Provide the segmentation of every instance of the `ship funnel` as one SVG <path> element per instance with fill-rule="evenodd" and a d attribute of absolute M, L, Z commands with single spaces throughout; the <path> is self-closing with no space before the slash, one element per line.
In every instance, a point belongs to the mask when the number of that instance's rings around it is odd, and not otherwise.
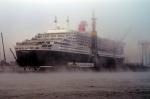
<path fill-rule="evenodd" d="M 87 22 L 85 21 L 81 21 L 79 25 L 78 26 L 78 31 L 81 32 L 85 32 L 86 30 Z"/>

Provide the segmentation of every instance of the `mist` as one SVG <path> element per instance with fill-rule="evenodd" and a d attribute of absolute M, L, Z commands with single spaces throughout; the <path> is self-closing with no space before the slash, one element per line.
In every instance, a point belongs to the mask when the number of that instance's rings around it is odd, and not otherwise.
<path fill-rule="evenodd" d="M 119 41 L 122 37 L 128 30 L 130 27 L 131 29 L 128 34 L 124 41 L 126 43 L 125 48 L 125 54 L 131 62 L 139 62 L 138 41 L 141 40 L 149 40 L 150 34 L 149 35 L 150 30 L 149 9 L 150 1 L 148 0 L 96 0 L 92 1 L 90 0 L 86 1 L 82 0 L 71 0 L 73 1 L 65 0 L 57 0 L 53 1 L 45 0 L 44 1 L 40 0 L 1 0 L 0 3 L 1 8 L 0 10 L 1 14 L 0 21 L 0 31 L 3 32 L 5 41 L 7 56 L 6 54 L 8 61 L 13 60 L 13 58 L 9 51 L 9 48 L 14 48 L 15 44 L 26 39 L 29 39 L 33 37 L 38 33 L 46 32 L 52 24 L 54 20 L 54 16 L 58 16 L 58 22 L 63 24 L 64 22 L 65 24 L 66 17 L 69 16 L 70 20 L 70 27 L 73 29 L 77 29 L 78 24 L 82 20 L 86 20 L 88 23 L 88 28 L 90 31 L 91 23 L 91 19 L 93 8 L 95 12 L 97 20 L 97 27 L 98 35 L 101 37 L 118 40 Z M 2 50 L 0 46 L 0 59 L 2 59 Z"/>
<path fill-rule="evenodd" d="M 65 72 L 58 72 L 56 73 L 10 73 L 6 73 L 0 74 L 0 97 L 4 99 L 10 98 L 13 99 L 28 99 L 26 98 L 35 99 L 46 99 L 50 98 L 55 99 L 62 99 L 71 98 L 76 99 L 74 98 L 84 99 L 88 99 L 101 97 L 103 99 L 124 99 L 125 96 L 128 99 L 136 98 L 144 99 L 144 97 L 149 97 L 148 91 L 150 86 L 149 80 L 150 73 L 148 72 L 136 72 L 138 73 L 130 72 L 116 72 L 118 73 L 112 72 L 111 73 L 105 72 L 98 73 L 90 72 L 71 72 L 73 73 Z M 142 95 L 139 93 L 143 91 Z"/>

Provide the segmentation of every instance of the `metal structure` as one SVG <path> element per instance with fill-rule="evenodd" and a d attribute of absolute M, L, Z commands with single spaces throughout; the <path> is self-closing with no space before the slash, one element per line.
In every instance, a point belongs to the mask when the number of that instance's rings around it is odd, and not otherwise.
<path fill-rule="evenodd" d="M 10 52 L 11 52 L 15 60 L 17 61 L 17 59 L 14 53 L 10 47 Z"/>
<path fill-rule="evenodd" d="M 117 63 L 116 59 L 115 56 L 116 58 L 116 54 L 117 50 L 121 47 L 120 46 L 124 45 L 123 41 L 124 41 L 127 36 L 128 36 L 129 32 L 131 32 L 131 28 L 129 28 L 124 34 L 120 40 L 119 40 L 117 45 L 114 46 L 114 50 L 113 55 L 115 63 Z"/>
<path fill-rule="evenodd" d="M 1 33 L 2 45 L 3 49 L 4 61 L 6 64 L 6 60 L 5 49 L 3 37 L 2 31 Z"/>
<path fill-rule="evenodd" d="M 92 26 L 91 39 L 91 48 L 92 60 L 93 64 L 94 62 L 94 67 L 97 69 L 99 69 L 100 65 L 99 67 L 100 63 L 99 65 L 98 52 L 97 39 L 96 23 L 95 13 L 93 11 L 92 22 Z"/>

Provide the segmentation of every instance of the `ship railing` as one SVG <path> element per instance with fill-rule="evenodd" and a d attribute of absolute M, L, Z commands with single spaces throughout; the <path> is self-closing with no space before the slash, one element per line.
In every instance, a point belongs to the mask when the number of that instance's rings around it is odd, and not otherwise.
<path fill-rule="evenodd" d="M 40 49 L 42 47 L 39 45 L 31 45 L 33 46 L 29 45 L 31 46 L 27 45 L 23 45 L 19 46 L 16 46 L 15 49 L 18 50 L 26 50 L 30 49 L 31 50 L 36 49 Z"/>
<path fill-rule="evenodd" d="M 72 48 L 63 48 L 59 47 L 59 48 L 53 50 L 55 50 L 67 52 L 77 53 L 84 54 L 89 54 L 90 50 L 84 51 L 86 50 L 79 50 Z"/>
<path fill-rule="evenodd" d="M 100 56 L 109 57 L 114 57 L 114 54 L 113 53 L 109 53 L 100 51 L 98 51 L 98 55 Z M 122 54 L 119 54 L 115 55 L 115 58 L 123 58 L 125 56 Z"/>

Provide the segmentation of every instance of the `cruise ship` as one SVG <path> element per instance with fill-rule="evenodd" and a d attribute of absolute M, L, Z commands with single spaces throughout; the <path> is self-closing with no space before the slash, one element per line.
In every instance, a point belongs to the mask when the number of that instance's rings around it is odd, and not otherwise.
<path fill-rule="evenodd" d="M 17 62 L 19 66 L 25 67 L 29 66 L 33 67 L 48 66 L 55 66 L 66 65 L 70 62 L 75 63 L 93 63 L 93 59 L 92 58 L 94 54 L 93 55 L 92 48 L 92 34 L 93 36 L 92 31 L 94 30 L 88 31 L 86 29 L 86 23 L 85 21 L 81 21 L 77 30 L 70 29 L 68 25 L 69 24 L 69 20 L 67 20 L 67 27 L 64 28 L 58 25 L 56 17 L 54 22 L 55 26 L 49 29 L 47 32 L 43 33 L 39 33 L 32 38 L 33 39 L 23 41 L 21 42 L 17 42 L 15 48 L 17 58 Z M 114 61 L 118 64 L 122 64 L 124 59 L 124 45 L 123 43 L 104 38 L 96 37 L 96 51 L 99 65 L 108 66 L 106 65 L 111 65 Z M 92 23 L 92 27 L 96 28 L 95 27 L 95 22 L 93 19 Z"/>

